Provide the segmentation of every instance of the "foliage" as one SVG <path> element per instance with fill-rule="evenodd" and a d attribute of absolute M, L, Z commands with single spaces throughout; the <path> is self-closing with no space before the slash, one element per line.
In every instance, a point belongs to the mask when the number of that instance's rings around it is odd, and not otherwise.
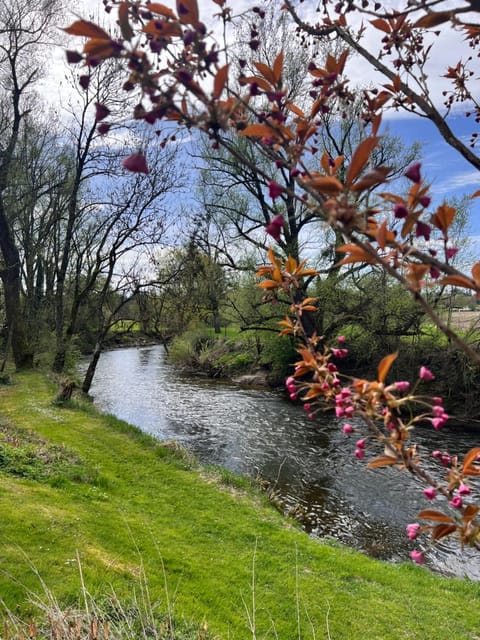
<path fill-rule="evenodd" d="M 285 55 L 280 49 L 268 64 L 254 60 L 252 73 L 235 70 L 224 58 L 200 18 L 197 0 L 177 2 L 176 12 L 161 5 L 112 1 L 107 8 L 118 7 L 120 35 L 115 38 L 93 23 L 78 19 L 65 31 L 87 39 L 82 52 L 74 61 L 97 65 L 113 58 L 126 61 L 130 69 L 126 85 L 142 95 L 134 116 L 150 123 L 165 119 L 206 132 L 214 149 L 222 147 L 255 177 L 263 199 L 281 209 L 266 222 L 265 230 L 289 257 L 269 249 L 269 262 L 259 269 L 260 286 L 268 296 L 289 298 L 292 313 L 281 322 L 283 334 L 295 336 L 301 343 L 294 376 L 286 381 L 292 398 L 301 397 L 311 408 L 312 415 L 323 406 L 334 406 L 338 417 L 361 416 L 369 435 L 356 442 L 355 457 L 363 460 L 367 441 L 376 452 L 368 466 L 406 469 L 428 485 L 426 499 L 438 493 L 444 496 L 446 512 L 424 508 L 419 517 L 429 524 L 409 526 L 408 535 L 413 540 L 422 532 L 430 532 L 432 543 L 455 533 L 463 544 L 480 548 L 480 507 L 470 500 L 470 482 L 478 476 L 480 448 L 475 448 L 460 461 L 455 455 L 433 452 L 448 473 L 445 481 L 432 478 L 424 471 L 412 437 L 413 425 L 426 420 L 437 430 L 447 422 L 442 398 L 417 394 L 420 385 L 434 379 L 434 374 L 423 364 L 414 385 L 402 380 L 387 384 L 388 374 L 398 354 L 385 354 L 368 380 L 343 376 L 336 363 L 348 354 L 342 335 L 334 345 L 315 332 L 316 298 L 307 294 L 309 282 L 319 274 L 305 265 L 288 242 L 295 220 L 290 204 L 301 207 L 305 217 L 328 225 L 334 232 L 340 260 L 330 269 L 334 274 L 346 269 L 378 269 L 407 291 L 419 308 L 475 366 L 480 367 L 480 352 L 442 320 L 428 296 L 432 286 L 455 286 L 480 295 L 480 261 L 463 270 L 453 262 L 459 248 L 452 244 L 456 208 L 445 202 L 432 209 L 432 195 L 420 161 L 406 167 L 399 186 L 390 167 L 374 158 L 381 141 L 382 111 L 392 107 L 429 117 L 447 143 L 477 170 L 480 160 L 475 151 L 477 132 L 473 131 L 469 144 L 454 134 L 446 121 L 457 104 L 478 124 L 480 107 L 471 88 L 474 75 L 468 59 L 449 66 L 442 115 L 431 94 L 427 66 L 438 27 L 458 30 L 474 52 L 478 52 L 480 27 L 469 19 L 473 6 L 437 12 L 435 0 L 407 4 L 391 13 L 366 0 L 361 7 L 351 2 L 322 3 L 312 23 L 301 5 L 286 0 L 282 8 L 294 23 L 303 44 L 313 46 L 308 67 L 311 102 L 304 104 L 290 98 L 284 75 Z M 322 113 L 347 113 L 360 94 L 362 135 L 349 158 L 331 153 L 321 145 Z M 381 77 L 376 86 L 355 93 L 346 74 L 351 51 L 358 53 Z M 232 138 L 246 139 L 288 182 L 282 183 L 265 166 L 232 142 Z M 136 153 L 123 161 L 132 172 L 149 173 L 145 157 Z M 260 45 L 255 24 L 265 18 L 264 10 L 254 7 L 250 47 L 255 52 Z M 225 30 L 234 17 L 225 0 L 213 0 Z M 363 39 L 365 18 L 381 39 L 368 50 Z M 336 48 L 316 57 L 315 45 L 335 40 Z M 369 202 L 368 193 L 380 187 L 374 206 Z M 412 551 L 412 560 L 423 562 L 421 551 Z M 350 433 L 354 428 L 346 422 L 343 432 Z M 167 56 L 168 68 L 161 66 Z"/>

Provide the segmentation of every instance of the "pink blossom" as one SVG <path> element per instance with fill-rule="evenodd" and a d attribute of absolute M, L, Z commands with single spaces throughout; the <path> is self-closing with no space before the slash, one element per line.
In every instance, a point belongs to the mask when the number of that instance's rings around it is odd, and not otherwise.
<path fill-rule="evenodd" d="M 421 178 L 420 170 L 421 168 L 421 164 L 422 163 L 418 162 L 413 164 L 409 167 L 405 173 L 405 176 L 413 182 L 416 183 L 420 182 Z"/>
<path fill-rule="evenodd" d="M 434 397 L 433 396 L 432 400 L 434 404 L 438 404 L 441 405 L 443 403 L 443 399 L 440 397 L 436 397 L 438 396 Z"/>
<path fill-rule="evenodd" d="M 359 460 L 361 460 L 363 459 L 365 454 L 363 449 L 357 448 L 356 448 L 354 453 L 355 457 Z"/>
<path fill-rule="evenodd" d="M 341 417 L 345 416 L 345 410 L 344 408 L 340 406 L 336 406 L 335 409 L 336 418 L 337 417 Z"/>
<path fill-rule="evenodd" d="M 364 449 L 365 447 L 365 439 L 361 439 L 356 442 L 356 447 L 359 449 Z"/>
<path fill-rule="evenodd" d="M 434 450 L 432 453 L 432 457 L 437 458 L 435 459 L 440 459 L 442 455 L 441 451 L 437 450 Z"/>
<path fill-rule="evenodd" d="M 295 379 L 291 376 L 289 376 L 285 381 L 285 386 L 288 388 L 293 385 L 294 387 L 295 385 Z"/>
<path fill-rule="evenodd" d="M 430 381 L 435 379 L 435 377 L 431 371 L 427 368 L 427 367 L 423 366 L 420 368 L 420 372 L 419 375 L 420 379 L 426 381 Z"/>
<path fill-rule="evenodd" d="M 295 401 L 296 399 L 297 401 L 297 397 L 298 397 L 296 393 L 295 392 L 291 392 L 289 396 L 291 400 Z"/>
<path fill-rule="evenodd" d="M 431 227 L 427 224 L 421 221 L 418 221 L 416 227 L 415 234 L 417 238 L 422 236 L 427 242 L 430 238 L 431 230 Z"/>
<path fill-rule="evenodd" d="M 394 211 L 394 216 L 398 219 L 406 218 L 408 216 L 409 212 L 406 206 L 402 203 L 398 203 L 394 205 L 393 213 Z"/>
<path fill-rule="evenodd" d="M 444 426 L 446 422 L 447 421 L 442 418 L 438 417 L 431 419 L 432 424 L 435 430 L 439 430 L 440 429 Z"/>
<path fill-rule="evenodd" d="M 402 393 L 408 391 L 410 387 L 410 382 L 406 381 L 397 381 L 396 383 L 395 381 L 395 386 L 396 390 Z"/>
<path fill-rule="evenodd" d="M 421 206 L 425 208 L 429 206 L 431 201 L 431 198 L 428 196 L 423 196 L 419 198 L 419 202 L 421 205 Z"/>
<path fill-rule="evenodd" d="M 413 524 L 408 524 L 406 528 L 408 537 L 411 541 L 412 540 L 416 539 L 420 531 L 420 524 L 416 523 L 411 523 Z"/>
<path fill-rule="evenodd" d="M 471 493 L 471 488 L 462 482 L 459 487 L 458 492 L 461 496 L 468 495 Z"/>
<path fill-rule="evenodd" d="M 96 104 L 95 102 L 95 119 L 97 122 L 102 120 L 107 117 L 110 113 L 110 109 L 103 104 L 97 102 Z"/>
<path fill-rule="evenodd" d="M 307 417 L 308 417 L 309 420 L 313 420 L 315 416 L 315 414 L 313 413 L 308 413 Z"/>
<path fill-rule="evenodd" d="M 348 435 L 354 432 L 354 430 L 353 426 L 349 423 L 345 423 L 343 426 L 343 433 L 347 435 Z"/>
<path fill-rule="evenodd" d="M 459 496 L 455 496 L 449 503 L 452 507 L 460 509 L 461 507 L 462 509 L 463 502 L 461 497 Z"/>
<path fill-rule="evenodd" d="M 280 238 L 283 228 L 284 224 L 284 219 L 282 215 L 277 215 L 266 225 L 265 230 L 267 234 L 271 235 L 277 242 Z"/>
<path fill-rule="evenodd" d="M 121 161 L 122 166 L 129 171 L 136 173 L 143 173 L 148 174 L 149 172 L 145 156 L 141 153 L 137 152 L 132 154 Z"/>
<path fill-rule="evenodd" d="M 269 191 L 269 195 L 272 199 L 276 199 L 283 191 L 284 190 L 282 186 L 278 183 L 273 180 L 269 182 L 268 187 Z"/>
<path fill-rule="evenodd" d="M 424 556 L 423 552 L 416 550 L 414 550 L 410 552 L 410 556 L 413 561 L 418 564 L 423 564 L 425 559 Z"/>
<path fill-rule="evenodd" d="M 338 342 L 342 344 L 344 343 L 346 339 L 344 335 L 341 335 L 337 337 Z"/>
<path fill-rule="evenodd" d="M 436 489 L 433 487 L 428 487 L 423 490 L 424 495 L 430 500 L 432 500 L 435 498 L 436 494 Z"/>
<path fill-rule="evenodd" d="M 310 403 L 306 403 L 303 405 L 303 409 L 308 412 L 311 410 L 312 406 Z"/>
<path fill-rule="evenodd" d="M 445 252 L 445 256 L 447 260 L 451 259 L 452 258 L 457 254 L 459 250 L 458 248 L 450 247 L 451 248 L 446 248 Z"/>

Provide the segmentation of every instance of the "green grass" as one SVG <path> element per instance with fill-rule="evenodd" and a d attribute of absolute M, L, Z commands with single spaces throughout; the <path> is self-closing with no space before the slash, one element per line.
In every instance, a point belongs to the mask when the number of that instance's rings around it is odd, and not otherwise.
<path fill-rule="evenodd" d="M 54 407 L 55 387 L 39 374 L 24 374 L 16 378 L 16 384 L 0 388 L 0 417 L 7 448 L 19 448 L 20 463 L 0 466 L 0 511 L 1 515 L 0 596 L 8 609 L 25 618 L 38 614 L 28 597 L 28 591 L 42 593 L 41 579 L 63 607 L 78 605 L 83 590 L 76 555 L 80 560 L 85 587 L 96 601 L 107 601 L 113 589 L 121 602 L 129 602 L 141 586 L 144 571 L 152 599 L 164 610 L 172 609 L 178 618 L 201 625 L 206 621 L 212 637 L 229 639 L 262 638 L 329 638 L 333 640 L 464 639 L 479 638 L 480 584 L 438 577 L 415 565 L 386 565 L 338 545 L 324 544 L 311 539 L 291 522 L 284 519 L 245 481 L 236 481 L 230 473 L 202 469 L 174 446 L 164 446 L 134 428 L 111 417 L 98 415 L 89 405 Z M 248 624 L 255 618 L 255 635 Z M 41 469 L 42 463 L 54 470 Z"/>

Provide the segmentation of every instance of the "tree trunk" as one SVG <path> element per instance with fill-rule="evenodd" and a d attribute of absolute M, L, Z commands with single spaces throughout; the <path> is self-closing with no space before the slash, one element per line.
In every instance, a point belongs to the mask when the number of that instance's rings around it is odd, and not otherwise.
<path fill-rule="evenodd" d="M 91 387 L 92 382 L 95 374 L 96 369 L 102 350 L 102 342 L 99 340 L 97 340 L 96 344 L 82 384 L 82 390 L 84 393 L 88 393 Z"/>

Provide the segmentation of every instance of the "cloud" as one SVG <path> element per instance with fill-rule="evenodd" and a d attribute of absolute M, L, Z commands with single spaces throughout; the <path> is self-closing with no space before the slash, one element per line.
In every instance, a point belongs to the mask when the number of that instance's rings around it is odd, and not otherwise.
<path fill-rule="evenodd" d="M 452 175 L 447 175 L 435 185 L 435 190 L 436 194 L 444 194 L 453 191 L 457 191 L 461 189 L 468 190 L 472 188 L 480 188 L 479 172 L 474 170 L 459 173 Z"/>

